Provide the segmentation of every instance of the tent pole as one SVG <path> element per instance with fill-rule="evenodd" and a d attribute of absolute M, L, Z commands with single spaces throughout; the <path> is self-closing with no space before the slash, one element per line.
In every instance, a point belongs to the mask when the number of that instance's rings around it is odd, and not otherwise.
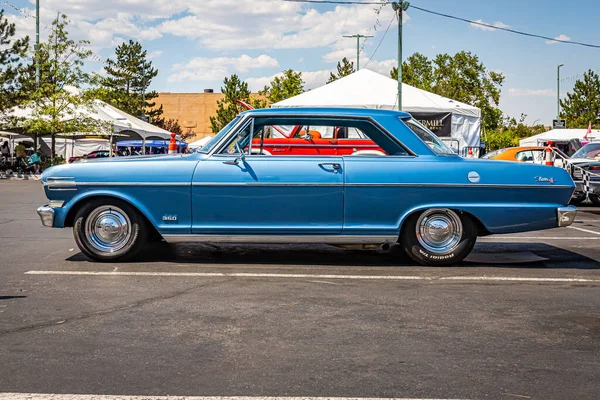
<path fill-rule="evenodd" d="M 145 155 L 146 153 L 146 139 L 144 136 L 142 139 L 142 155 Z"/>

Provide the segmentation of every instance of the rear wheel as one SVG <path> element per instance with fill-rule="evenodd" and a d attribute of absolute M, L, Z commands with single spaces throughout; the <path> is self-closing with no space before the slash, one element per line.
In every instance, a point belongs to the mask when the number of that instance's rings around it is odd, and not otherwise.
<path fill-rule="evenodd" d="M 129 204 L 117 199 L 95 199 L 86 204 L 76 213 L 73 229 L 76 242 L 81 251 L 87 256 L 97 261 L 121 261 L 134 257 L 142 248 L 148 236 L 147 224 L 145 218 Z"/>
<path fill-rule="evenodd" d="M 420 264 L 438 266 L 455 264 L 463 260 L 472 250 L 477 238 L 477 227 L 471 218 L 463 213 L 458 213 L 449 209 L 430 209 L 412 215 L 405 221 L 399 242 L 407 255 Z"/>

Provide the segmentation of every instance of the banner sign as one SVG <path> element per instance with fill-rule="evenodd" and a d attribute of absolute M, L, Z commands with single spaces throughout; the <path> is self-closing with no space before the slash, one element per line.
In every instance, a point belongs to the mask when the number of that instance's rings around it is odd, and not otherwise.
<path fill-rule="evenodd" d="M 553 122 L 553 129 L 566 129 L 566 120 L 564 119 L 559 119 L 561 120 L 554 119 Z"/>
<path fill-rule="evenodd" d="M 419 113 L 411 112 L 410 114 L 422 124 L 434 133 L 439 137 L 451 137 L 451 130 L 452 122 L 451 113 Z"/>

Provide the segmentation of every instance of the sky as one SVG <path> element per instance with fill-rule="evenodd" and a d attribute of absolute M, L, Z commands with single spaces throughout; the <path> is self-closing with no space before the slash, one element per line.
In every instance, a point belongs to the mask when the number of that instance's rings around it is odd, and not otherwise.
<path fill-rule="evenodd" d="M 219 91 L 224 77 L 237 73 L 255 91 L 261 89 L 277 74 L 286 69 L 301 71 L 307 90 L 323 85 L 342 57 L 356 60 L 356 39 L 342 37 L 358 33 L 375 36 L 361 44 L 360 66 L 387 75 L 397 63 L 398 30 L 390 5 L 343 5 L 295 3 L 277 0 L 41 0 L 41 39 L 48 37 L 48 27 L 59 11 L 68 15 L 71 22 L 68 29 L 74 39 L 90 40 L 90 49 L 100 58 L 112 57 L 116 46 L 129 39 L 140 41 L 159 72 L 150 89 L 162 92 L 198 92 L 208 88 Z M 518 119 L 522 113 L 527 115 L 525 122 L 551 125 L 557 106 L 557 65 L 561 63 L 561 97 L 572 89 L 576 78 L 588 70 L 600 68 L 600 50 L 521 36 L 429 14 L 410 7 L 403 17 L 403 59 L 418 51 L 431 58 L 440 53 L 452 54 L 465 50 L 477 55 L 488 70 L 500 72 L 504 75 L 500 107 L 505 114 Z M 600 10 L 600 2 L 586 0 L 511 0 L 497 1 L 479 0 L 413 0 L 415 6 L 468 19 L 546 36 L 600 45 L 600 26 L 596 23 Z M 17 34 L 35 37 L 35 0 L 0 0 L 0 6 L 17 26 Z M 85 66 L 89 71 L 102 72 L 102 62 L 89 60 Z"/>

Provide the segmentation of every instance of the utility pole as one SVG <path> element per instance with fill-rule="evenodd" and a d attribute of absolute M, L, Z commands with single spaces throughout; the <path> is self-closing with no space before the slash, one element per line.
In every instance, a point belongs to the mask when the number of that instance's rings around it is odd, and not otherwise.
<path fill-rule="evenodd" d="M 374 36 L 356 34 L 354 35 L 343 35 L 343 37 L 350 38 L 356 38 L 357 40 L 357 59 L 356 57 L 357 62 L 357 66 L 356 70 L 358 71 L 360 68 L 359 60 L 360 54 L 360 39 L 363 38 L 370 38 Z"/>
<path fill-rule="evenodd" d="M 39 87 L 40 81 L 40 71 L 39 50 L 40 42 L 39 25 L 39 21 L 40 17 L 39 13 L 40 7 L 40 0 L 36 0 L 36 43 L 35 48 L 36 70 L 36 86 Z"/>
<path fill-rule="evenodd" d="M 401 0 L 396 2 L 392 2 L 391 4 L 394 11 L 397 12 L 398 22 L 398 110 L 402 112 L 402 23 L 403 11 L 405 11 L 409 8 L 410 2 Z"/>
<path fill-rule="evenodd" d="M 559 115 L 560 117 L 560 68 L 565 65 L 563 64 L 559 64 L 557 67 L 557 120 L 561 119 L 560 118 Z"/>

